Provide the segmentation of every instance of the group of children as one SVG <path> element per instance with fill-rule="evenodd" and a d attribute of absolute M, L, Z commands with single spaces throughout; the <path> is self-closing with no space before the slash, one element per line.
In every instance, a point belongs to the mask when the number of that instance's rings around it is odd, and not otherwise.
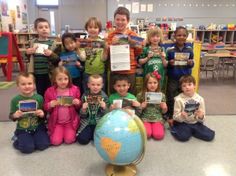
<path fill-rule="evenodd" d="M 191 68 L 194 66 L 192 49 L 186 45 L 186 41 L 188 33 L 184 27 L 178 27 L 175 32 L 175 36 L 176 42 L 173 47 L 166 50 L 161 47 L 162 37 L 162 33 L 160 29 L 151 29 L 148 31 L 146 44 L 143 48 L 139 46 L 134 46 L 130 47 L 130 70 L 113 72 L 109 69 L 109 98 L 107 94 L 107 74 L 106 67 L 109 62 L 109 46 L 117 44 L 116 34 L 123 34 L 129 36 L 137 36 L 137 34 L 127 28 L 130 18 L 129 11 L 123 7 L 118 7 L 114 14 L 115 30 L 109 33 L 104 48 L 91 48 L 89 51 L 83 48 L 78 47 L 79 44 L 71 33 L 65 33 L 62 37 L 62 43 L 64 50 L 58 54 L 55 50 L 55 42 L 48 39 L 50 31 L 49 23 L 44 18 L 38 18 L 35 22 L 35 28 L 38 33 L 38 38 L 33 40 L 30 47 L 26 51 L 27 55 L 31 56 L 29 67 L 33 74 L 29 73 L 20 73 L 16 81 L 20 94 L 13 98 L 11 102 L 10 118 L 18 123 L 15 133 L 14 147 L 24 153 L 30 153 L 36 150 L 43 150 L 52 145 L 59 145 L 63 143 L 70 144 L 76 141 L 81 144 L 88 144 L 93 138 L 94 130 L 99 119 L 106 113 L 115 109 L 123 108 L 139 116 L 142 120 L 146 129 L 148 138 L 152 137 L 157 140 L 163 139 L 165 132 L 164 123 L 166 119 L 170 125 L 170 132 L 177 140 L 186 141 L 192 136 L 202 139 L 206 141 L 210 141 L 214 139 L 215 132 L 207 127 L 202 123 L 205 117 L 205 106 L 203 98 L 195 92 L 195 80 L 191 75 Z M 98 36 L 102 29 L 101 22 L 96 18 L 92 16 L 84 26 L 88 33 L 88 38 L 92 40 L 100 40 L 102 39 Z M 142 90 L 136 94 L 135 89 L 136 72 L 137 62 L 144 67 L 144 82 Z M 159 103 L 151 103 L 147 101 L 146 93 L 160 93 L 161 99 Z M 32 101 L 38 106 L 34 111 L 29 113 L 19 106 Z M 49 70 L 50 66 L 55 68 Z M 166 74 L 168 79 L 166 84 Z M 35 94 L 35 87 L 37 91 Z"/>

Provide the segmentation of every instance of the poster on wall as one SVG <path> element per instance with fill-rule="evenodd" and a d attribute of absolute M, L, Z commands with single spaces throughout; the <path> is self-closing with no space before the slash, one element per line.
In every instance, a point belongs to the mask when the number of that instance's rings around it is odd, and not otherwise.
<path fill-rule="evenodd" d="M 8 5 L 6 0 L 0 0 L 1 4 L 2 14 L 2 16 L 8 16 Z"/>
<path fill-rule="evenodd" d="M 27 13 L 23 12 L 22 13 L 22 22 L 23 24 L 27 24 Z"/>
<path fill-rule="evenodd" d="M 17 12 L 17 18 L 20 18 L 21 17 L 20 13 L 20 9 L 19 5 L 16 6 Z"/>

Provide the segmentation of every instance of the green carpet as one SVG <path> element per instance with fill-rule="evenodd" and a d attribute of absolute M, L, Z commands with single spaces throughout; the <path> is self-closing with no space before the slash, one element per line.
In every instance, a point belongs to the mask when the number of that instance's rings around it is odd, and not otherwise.
<path fill-rule="evenodd" d="M 14 82 L 0 82 L 0 89 L 7 89 L 11 87 L 16 83 Z"/>

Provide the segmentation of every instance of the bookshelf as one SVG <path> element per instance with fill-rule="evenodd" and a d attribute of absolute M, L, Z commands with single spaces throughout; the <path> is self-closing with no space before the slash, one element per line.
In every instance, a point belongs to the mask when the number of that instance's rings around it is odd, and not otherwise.
<path fill-rule="evenodd" d="M 37 37 L 38 34 L 36 33 L 14 33 L 15 37 L 16 35 L 17 44 L 20 50 L 25 49 L 29 47 L 29 41 L 36 37 Z"/>
<path fill-rule="evenodd" d="M 196 36 L 195 40 L 200 41 L 202 43 L 209 43 L 216 42 L 214 43 L 222 42 L 226 44 L 236 44 L 236 30 L 196 30 Z M 214 37 L 215 35 L 216 40 L 214 41 L 212 40 Z"/>

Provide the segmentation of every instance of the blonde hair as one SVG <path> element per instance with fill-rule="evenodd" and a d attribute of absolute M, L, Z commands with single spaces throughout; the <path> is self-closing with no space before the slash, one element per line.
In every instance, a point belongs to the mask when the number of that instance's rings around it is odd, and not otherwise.
<path fill-rule="evenodd" d="M 163 41 L 163 34 L 161 29 L 159 28 L 155 28 L 153 29 L 149 29 L 147 33 L 147 40 L 146 38 L 147 44 L 149 44 L 150 46 L 151 42 L 150 40 L 152 39 L 150 38 L 156 35 L 160 37 L 160 43 L 164 42 Z"/>
<path fill-rule="evenodd" d="M 92 18 L 89 18 L 87 22 L 85 24 L 85 29 L 88 30 L 88 26 L 93 25 L 99 28 L 99 32 L 103 31 L 102 30 L 102 26 L 101 22 L 98 18 L 94 17 L 90 17 Z"/>
<path fill-rule="evenodd" d="M 148 73 L 145 77 L 144 79 L 142 91 L 142 96 L 143 100 L 145 97 L 145 93 L 148 92 L 147 85 L 148 82 L 150 78 L 152 78 L 156 79 L 158 83 L 158 88 L 157 86 L 156 92 L 160 92 L 161 89 L 160 84 L 160 79 L 159 79 L 152 73 Z"/>
<path fill-rule="evenodd" d="M 95 75 L 90 75 L 88 79 L 88 82 L 90 82 L 92 78 L 95 79 L 100 79 L 101 77 L 102 81 L 103 81 L 103 80 L 102 76 L 98 74 L 93 74 Z"/>
<path fill-rule="evenodd" d="M 72 80 L 71 75 L 70 75 L 68 70 L 63 66 L 60 66 L 56 67 L 53 71 L 53 72 L 52 76 L 51 81 L 53 85 L 57 85 L 56 82 L 56 76 L 60 73 L 62 73 L 68 76 L 69 79 L 68 86 L 69 87 L 73 86 L 72 85 Z"/>
<path fill-rule="evenodd" d="M 31 73 L 25 72 L 21 72 L 17 75 L 16 80 L 17 87 L 19 85 L 21 76 L 22 77 L 29 78 L 31 78 L 32 79 L 34 84 L 35 84 L 35 78 L 33 74 Z"/>

